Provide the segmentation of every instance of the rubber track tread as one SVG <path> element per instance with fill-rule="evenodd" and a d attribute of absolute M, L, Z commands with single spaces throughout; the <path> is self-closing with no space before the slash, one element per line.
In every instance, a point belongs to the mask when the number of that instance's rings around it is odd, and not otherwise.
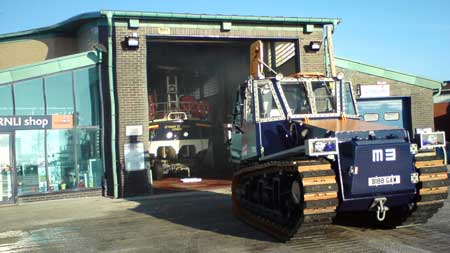
<path fill-rule="evenodd" d="M 331 224 L 333 219 L 336 215 L 335 210 L 339 200 L 337 196 L 338 187 L 335 179 L 330 184 L 330 176 L 335 176 L 334 172 L 331 168 L 328 161 L 324 160 L 304 160 L 300 161 L 273 161 L 255 165 L 240 169 L 233 175 L 232 192 L 233 210 L 236 216 L 246 222 L 270 234 L 281 241 L 287 241 L 294 237 L 296 237 L 303 227 Z M 318 179 L 318 185 L 304 186 L 302 190 L 302 194 L 317 193 L 322 196 L 326 195 L 323 199 L 303 201 L 304 212 L 309 214 L 302 215 L 290 229 L 286 226 L 282 224 L 278 224 L 275 220 L 271 220 L 264 215 L 255 213 L 242 207 L 237 195 L 240 184 L 242 180 L 252 180 L 252 177 L 258 177 L 276 172 L 289 173 L 293 173 L 298 174 L 301 180 L 307 179 L 314 180 Z M 299 167 L 304 166 L 311 166 L 320 164 L 321 170 L 308 170 L 304 172 L 299 172 Z M 326 178 L 326 184 L 320 184 L 320 177 Z M 329 165 L 327 171 L 321 168 L 326 168 L 325 164 Z M 336 192 L 336 194 L 330 194 L 330 192 Z"/>
<path fill-rule="evenodd" d="M 427 176 L 428 174 L 433 175 L 433 174 L 447 172 L 447 168 L 444 166 L 429 166 L 428 161 L 432 164 L 437 163 L 436 161 L 440 159 L 435 155 L 430 156 L 416 157 L 416 165 L 423 165 L 423 167 L 417 167 L 419 174 L 419 180 L 422 178 L 430 181 L 420 181 L 418 185 L 418 192 L 416 204 L 410 216 L 405 219 L 404 225 L 426 223 L 428 219 L 432 217 L 443 205 L 443 202 L 448 198 L 448 187 L 444 193 L 443 189 L 448 186 L 450 182 L 448 178 L 437 178 L 434 180 Z M 439 187 L 439 190 L 433 189 Z M 437 193 L 433 193 L 434 190 Z"/>
<path fill-rule="evenodd" d="M 435 167 L 427 167 L 419 168 L 421 173 L 423 174 L 424 173 L 434 173 L 447 172 L 447 167 L 445 166 L 439 166 Z"/>

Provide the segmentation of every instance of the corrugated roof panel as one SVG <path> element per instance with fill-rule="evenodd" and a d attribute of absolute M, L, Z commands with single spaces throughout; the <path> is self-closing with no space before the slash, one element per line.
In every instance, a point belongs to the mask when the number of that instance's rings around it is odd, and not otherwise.
<path fill-rule="evenodd" d="M 338 57 L 335 57 L 335 63 L 337 67 L 348 69 L 364 73 L 377 76 L 384 78 L 406 83 L 412 85 L 418 86 L 430 89 L 437 89 L 441 88 L 442 84 L 441 82 L 421 77 L 415 76 L 410 74 L 404 73 L 397 71 L 379 67 L 356 61 L 346 59 Z"/>

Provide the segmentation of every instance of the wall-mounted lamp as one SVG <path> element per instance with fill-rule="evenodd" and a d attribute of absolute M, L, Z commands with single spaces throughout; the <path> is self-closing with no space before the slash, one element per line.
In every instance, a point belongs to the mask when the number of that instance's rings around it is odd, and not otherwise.
<path fill-rule="evenodd" d="M 135 32 L 130 35 L 125 37 L 125 41 L 127 46 L 130 47 L 138 47 L 139 45 L 139 37 L 137 32 Z"/>
<path fill-rule="evenodd" d="M 311 41 L 309 45 L 309 50 L 314 51 L 319 51 L 321 47 L 322 43 L 321 41 Z"/>

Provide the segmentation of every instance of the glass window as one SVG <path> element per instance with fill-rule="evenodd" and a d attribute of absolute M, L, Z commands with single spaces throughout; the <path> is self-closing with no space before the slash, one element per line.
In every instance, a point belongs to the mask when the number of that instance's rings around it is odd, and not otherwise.
<path fill-rule="evenodd" d="M 336 111 L 336 102 L 334 96 L 334 82 L 333 82 L 314 81 L 316 82 L 311 82 L 313 92 L 315 97 L 315 101 L 317 112 L 318 113 L 335 113 Z"/>
<path fill-rule="evenodd" d="M 103 165 L 101 157 L 101 146 L 100 129 L 78 129 L 77 152 L 78 156 L 79 182 L 79 188 L 96 188 L 101 187 L 103 176 Z"/>
<path fill-rule="evenodd" d="M 10 151 L 10 134 L 0 134 L 0 202 L 9 202 L 12 200 L 13 194 L 12 175 Z"/>
<path fill-rule="evenodd" d="M 245 93 L 246 99 L 244 100 L 245 102 L 245 107 L 244 111 L 245 115 L 244 117 L 248 123 L 254 122 L 254 114 L 255 110 L 253 100 L 253 95 L 249 88 L 248 87 Z"/>
<path fill-rule="evenodd" d="M 344 112 L 345 114 L 354 115 L 356 114 L 356 110 L 354 104 L 353 96 L 351 88 L 351 83 L 347 82 L 346 81 L 343 85 L 343 93 L 344 97 L 343 98 Z"/>
<path fill-rule="evenodd" d="M 238 127 L 242 125 L 243 115 L 243 107 L 244 109 L 243 99 L 245 99 L 245 96 L 243 92 L 242 94 L 242 89 L 240 89 L 240 90 L 236 92 L 235 105 L 234 103 L 233 114 L 233 121 L 234 125 L 237 125 Z"/>
<path fill-rule="evenodd" d="M 396 121 L 400 119 L 400 113 L 398 112 L 388 112 L 384 113 L 384 120 L 387 121 Z"/>
<path fill-rule="evenodd" d="M 48 169 L 49 187 L 49 191 L 57 191 L 77 188 L 76 172 L 74 165 L 74 153 L 73 130 L 47 130 L 47 155 Z"/>
<path fill-rule="evenodd" d="M 14 84 L 14 90 L 16 111 L 16 115 L 44 115 L 45 113 L 44 107 L 43 82 L 42 78 L 34 79 L 21 82 Z"/>
<path fill-rule="evenodd" d="M 259 118 L 261 119 L 275 117 L 280 117 L 281 113 L 277 106 L 271 90 L 268 83 L 264 84 L 259 85 L 258 90 L 259 112 Z"/>
<path fill-rule="evenodd" d="M 74 113 L 74 109 L 72 87 L 72 76 L 70 71 L 63 73 L 45 78 L 45 85 L 47 105 L 47 114 L 50 115 L 54 114 L 65 115 Z"/>
<path fill-rule="evenodd" d="M 97 68 L 89 68 L 80 70 L 74 72 L 75 82 L 75 88 L 76 102 L 77 114 L 76 116 L 77 120 L 77 124 L 80 126 L 100 125 L 100 104 L 99 85 L 97 72 Z"/>
<path fill-rule="evenodd" d="M 363 116 L 365 121 L 371 122 L 372 121 L 378 121 L 379 119 L 379 115 L 376 113 L 366 113 L 368 114 L 364 114 L 364 116 Z"/>
<path fill-rule="evenodd" d="M 13 104 L 12 93 L 12 89 L 10 84 L 6 85 L 0 86 L 0 116 L 8 116 L 13 115 Z"/>
<path fill-rule="evenodd" d="M 47 183 L 45 165 L 45 146 L 45 132 L 42 130 L 17 130 L 15 136 L 15 147 L 16 161 L 17 181 L 18 193 L 47 192 Z"/>
<path fill-rule="evenodd" d="M 286 99 L 291 111 L 291 114 L 310 114 L 311 112 L 311 108 L 307 98 L 306 86 L 306 82 L 295 83 L 289 82 L 291 83 L 283 83 L 282 85 L 282 89 L 286 98 Z"/>

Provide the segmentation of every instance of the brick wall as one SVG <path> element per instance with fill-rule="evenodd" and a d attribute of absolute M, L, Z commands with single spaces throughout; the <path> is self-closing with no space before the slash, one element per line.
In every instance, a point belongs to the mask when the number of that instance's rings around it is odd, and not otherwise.
<path fill-rule="evenodd" d="M 324 68 L 325 64 L 325 52 L 323 43 L 319 51 L 315 52 L 311 52 L 307 49 L 311 41 L 323 41 L 323 36 L 322 32 L 312 32 L 314 33 L 304 34 L 302 35 L 300 41 L 300 54 L 301 52 L 300 58 L 301 68 L 302 72 L 319 72 L 326 73 Z"/>
<path fill-rule="evenodd" d="M 390 85 L 390 96 L 407 96 L 411 97 L 411 107 L 412 129 L 430 127 L 434 128 L 433 109 L 433 90 L 392 80 L 359 72 L 340 68 L 336 68 L 345 73 L 345 79 L 352 81 L 354 92 L 356 89 L 358 84 L 370 85 L 371 84 L 377 84 L 377 81 L 383 81 Z"/>
<path fill-rule="evenodd" d="M 170 35 L 187 36 L 211 36 L 253 38 L 295 38 L 300 39 L 301 58 L 300 62 L 302 71 L 316 71 L 325 72 L 323 47 L 319 52 L 307 52 L 305 47 L 312 40 L 322 41 L 323 34 L 321 26 L 317 26 L 313 32 L 304 34 L 302 27 L 281 25 L 280 26 L 266 25 L 233 24 L 231 31 L 221 31 L 221 22 L 209 23 L 184 23 L 169 21 L 145 21 L 141 20 L 139 28 L 133 29 L 128 27 L 128 20 L 115 20 L 115 80 L 117 100 L 118 136 L 120 171 L 121 192 L 123 196 L 143 194 L 147 190 L 145 177 L 147 173 L 143 172 L 130 173 L 124 171 L 124 144 L 129 142 L 124 132 L 127 125 L 144 125 L 144 134 L 137 139 L 146 144 L 149 138 L 147 128 L 149 119 L 148 114 L 147 79 L 147 54 L 146 35 L 155 35 L 166 36 Z M 139 48 L 131 50 L 124 46 L 125 37 L 137 31 L 139 38 Z"/>

